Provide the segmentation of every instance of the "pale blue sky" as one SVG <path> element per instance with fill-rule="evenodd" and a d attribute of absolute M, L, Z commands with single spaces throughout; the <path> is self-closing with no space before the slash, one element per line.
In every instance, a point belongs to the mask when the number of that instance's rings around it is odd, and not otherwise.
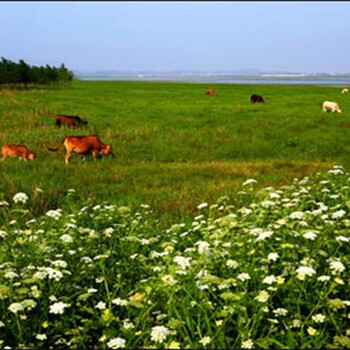
<path fill-rule="evenodd" d="M 112 70 L 138 71 L 145 70 L 165 71 L 180 70 L 198 70 L 202 71 L 235 70 L 251 68 L 267 71 L 317 72 L 350 72 L 350 2 L 173 2 L 0 2 L 0 56 L 16 61 L 23 59 L 31 65 L 51 64 L 56 66 L 64 62 L 69 69 L 85 71 Z"/>

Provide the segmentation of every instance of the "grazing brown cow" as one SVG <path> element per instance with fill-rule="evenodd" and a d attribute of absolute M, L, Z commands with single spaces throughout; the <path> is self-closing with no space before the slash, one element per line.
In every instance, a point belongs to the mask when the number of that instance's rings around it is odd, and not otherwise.
<path fill-rule="evenodd" d="M 26 161 L 28 159 L 34 160 L 36 158 L 36 154 L 32 151 L 31 151 L 25 146 L 8 144 L 10 145 L 3 145 L 2 148 L 2 161 L 8 157 L 19 157 L 21 161 L 22 160 Z"/>
<path fill-rule="evenodd" d="M 88 121 L 80 118 L 81 117 L 76 116 L 62 115 L 58 115 L 56 116 L 55 125 L 57 126 L 66 125 L 67 127 L 71 127 L 73 128 L 82 124 L 84 125 L 88 124 Z"/>
<path fill-rule="evenodd" d="M 81 154 L 85 155 L 92 154 L 95 160 L 99 154 L 107 155 L 112 154 L 112 150 L 110 145 L 103 144 L 97 135 L 90 135 L 88 136 L 69 136 L 64 138 L 61 143 L 57 148 L 47 148 L 51 151 L 58 151 L 61 146 L 64 145 L 66 149 L 65 162 L 67 165 L 69 162 L 69 160 L 73 153 Z"/>
<path fill-rule="evenodd" d="M 211 96 L 215 94 L 215 90 L 213 89 L 209 89 L 205 91 L 207 92 L 205 93 L 207 96 Z"/>
<path fill-rule="evenodd" d="M 265 102 L 262 96 L 255 94 L 253 94 L 250 99 L 251 102 L 254 103 L 258 102 L 259 103 L 263 103 Z"/>

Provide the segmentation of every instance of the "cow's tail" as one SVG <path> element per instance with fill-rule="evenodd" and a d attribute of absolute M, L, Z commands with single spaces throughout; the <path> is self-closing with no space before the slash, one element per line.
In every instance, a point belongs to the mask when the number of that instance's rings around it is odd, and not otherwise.
<path fill-rule="evenodd" d="M 58 146 L 59 147 L 54 148 L 50 147 L 47 147 L 49 151 L 55 151 L 55 152 L 59 150 L 62 146 L 65 140 L 65 137 Z"/>

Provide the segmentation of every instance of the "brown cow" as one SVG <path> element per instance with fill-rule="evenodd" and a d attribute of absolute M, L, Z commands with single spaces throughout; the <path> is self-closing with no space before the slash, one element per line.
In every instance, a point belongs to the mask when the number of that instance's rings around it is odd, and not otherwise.
<path fill-rule="evenodd" d="M 105 155 L 112 154 L 112 150 L 110 145 L 103 144 L 97 135 L 90 135 L 88 136 L 69 136 L 64 138 L 61 143 L 57 148 L 47 148 L 51 151 L 58 151 L 61 146 L 64 145 L 66 149 L 65 162 L 67 165 L 69 162 L 69 160 L 73 153 L 74 152 L 78 154 L 84 154 L 82 155 L 92 154 L 95 160 L 98 155 L 101 154 Z"/>
<path fill-rule="evenodd" d="M 263 103 L 265 102 L 262 96 L 255 94 L 253 94 L 250 99 L 251 102 L 254 103 L 258 102 L 259 103 Z"/>
<path fill-rule="evenodd" d="M 55 121 L 55 125 L 60 127 L 62 125 L 66 125 L 67 127 L 71 127 L 73 128 L 82 124 L 84 125 L 88 124 L 88 121 L 80 118 L 81 117 L 76 116 L 62 115 L 57 115 Z"/>
<path fill-rule="evenodd" d="M 207 92 L 205 93 L 207 96 L 211 96 L 215 94 L 215 90 L 213 89 L 209 89 L 205 91 Z"/>
<path fill-rule="evenodd" d="M 29 159 L 33 160 L 36 158 L 36 154 L 25 146 L 21 145 L 14 145 L 10 144 L 8 145 L 3 145 L 2 148 L 2 161 L 8 157 L 19 157 L 21 161 L 22 160 L 27 161 L 27 159 Z"/>

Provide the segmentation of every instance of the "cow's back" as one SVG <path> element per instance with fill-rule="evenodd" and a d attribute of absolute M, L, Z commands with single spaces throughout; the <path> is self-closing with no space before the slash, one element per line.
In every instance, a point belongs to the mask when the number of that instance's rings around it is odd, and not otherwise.
<path fill-rule="evenodd" d="M 79 150 L 82 152 L 88 152 L 94 149 L 98 149 L 101 147 L 102 143 L 97 135 L 90 135 L 88 136 L 70 136 L 66 137 L 64 143 L 67 149 Z"/>

